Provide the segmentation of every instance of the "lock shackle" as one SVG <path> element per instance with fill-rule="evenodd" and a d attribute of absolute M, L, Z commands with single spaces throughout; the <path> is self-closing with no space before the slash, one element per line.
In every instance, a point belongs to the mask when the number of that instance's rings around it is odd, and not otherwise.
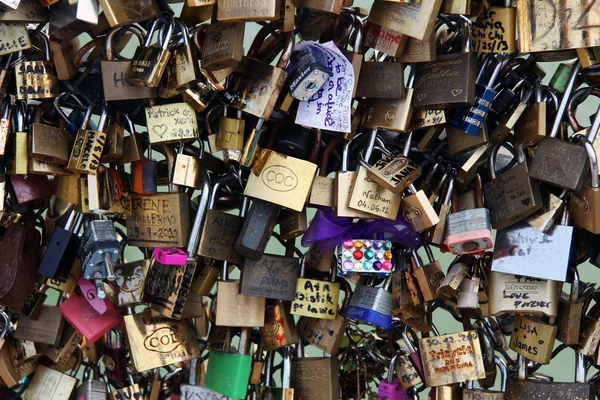
<path fill-rule="evenodd" d="M 67 99 L 71 97 L 79 104 L 82 109 L 86 109 L 87 108 L 77 95 L 71 93 L 70 95 L 68 92 L 64 92 L 57 96 L 54 100 L 54 108 L 63 119 L 68 123 L 72 123 L 68 116 L 62 108 L 61 103 L 63 99 Z"/>
<path fill-rule="evenodd" d="M 188 245 L 186 248 L 187 257 L 192 259 L 196 256 L 196 252 L 198 248 L 201 233 L 205 220 L 212 190 L 212 186 L 210 176 L 207 171 L 205 172 L 203 181 L 202 190 L 198 205 L 198 210 L 192 227 L 190 231 Z"/>
<path fill-rule="evenodd" d="M 571 284 L 570 293 L 569 299 L 570 303 L 577 303 L 578 297 L 579 299 L 580 284 L 580 280 L 578 271 L 576 267 L 572 269 L 573 277 Z"/>
<path fill-rule="evenodd" d="M 14 105 L 15 109 L 15 132 L 25 132 L 25 121 L 26 109 L 26 105 L 25 101 L 21 100 L 17 100 Z"/>
<path fill-rule="evenodd" d="M 286 68 L 289 62 L 294 46 L 294 36 L 292 32 L 282 32 L 277 40 L 284 40 L 285 42 L 281 55 L 276 65 L 277 68 L 282 69 Z M 250 58 L 258 59 L 260 49 L 266 39 L 274 28 L 271 24 L 263 26 L 254 39 L 248 52 L 247 57 Z"/>
<path fill-rule="evenodd" d="M 415 248 L 413 248 L 410 250 L 411 254 L 411 259 L 413 259 L 414 260 L 415 268 L 423 268 L 423 264 L 419 257 L 419 256 Z"/>
<path fill-rule="evenodd" d="M 581 68 L 581 62 L 577 60 L 572 69 L 571 74 L 568 81 L 567 86 L 559 105 L 555 117 L 551 132 L 548 136 L 552 138 L 557 138 L 563 116 L 568 104 Z M 600 128 L 600 118 L 596 127 L 596 131 L 599 126 Z M 594 125 L 592 125 L 592 129 L 594 129 Z"/>
<path fill-rule="evenodd" d="M 43 45 L 44 49 L 43 48 L 45 61 L 51 61 L 50 44 L 48 36 L 42 31 L 41 30 L 33 29 L 29 29 L 28 32 L 30 36 L 37 36 L 41 41 Z"/>
<path fill-rule="evenodd" d="M 432 251 L 430 246 L 428 245 L 430 244 L 424 244 L 423 247 L 425 250 L 429 263 L 433 263 L 435 262 L 435 258 Z"/>
<path fill-rule="evenodd" d="M 395 365 L 398 357 L 400 353 L 400 350 L 396 350 L 390 359 L 388 366 L 388 372 L 387 370 L 386 380 L 388 383 L 392 383 L 395 376 Z"/>
<path fill-rule="evenodd" d="M 305 354 L 304 351 L 304 345 L 303 340 L 300 335 L 299 333 L 298 335 L 298 339 L 296 343 L 296 357 L 299 358 L 303 358 Z"/>
<path fill-rule="evenodd" d="M 106 54 L 105 56 L 107 61 L 111 61 L 116 59 L 114 44 L 117 34 L 131 32 L 138 39 L 140 44 L 144 44 L 144 34 L 141 28 L 136 25 L 127 25 L 113 28 L 109 31 L 106 37 Z"/>
<path fill-rule="evenodd" d="M 366 149 L 363 149 L 363 150 L 359 152 L 359 163 L 366 168 L 369 169 L 373 166 L 372 165 L 366 161 L 364 153 L 365 153 Z M 387 156 L 391 153 L 388 150 L 380 146 L 374 146 L 373 150 L 376 150 L 380 152 L 385 156 Z M 378 139 L 378 141 L 380 140 L 382 139 Z"/>
<path fill-rule="evenodd" d="M 0 332 L 0 339 L 3 339 L 7 334 L 9 330 L 11 325 L 10 323 L 10 319 L 8 315 L 5 311 L 1 310 L 0 311 L 0 317 L 4 322 L 2 329 Z"/>
<path fill-rule="evenodd" d="M 282 384 L 282 388 L 286 389 L 291 387 L 291 350 L 290 346 L 286 346 L 282 348 L 283 365 L 281 378 Z"/>
<path fill-rule="evenodd" d="M 340 135 L 336 135 L 325 147 L 321 155 L 319 166 L 319 176 L 326 177 L 328 174 L 327 168 L 330 155 L 333 150 L 337 147 L 344 143 L 344 138 Z"/>
<path fill-rule="evenodd" d="M 417 352 L 418 350 L 418 346 L 416 341 L 413 343 L 411 338 L 409 337 L 409 333 L 410 335 L 415 337 L 416 340 L 417 335 L 415 331 L 407 325 L 405 324 L 403 329 L 402 332 L 402 337 L 411 354 Z"/>
<path fill-rule="evenodd" d="M 359 17 L 352 14 L 353 19 L 353 23 L 352 25 L 354 29 L 353 33 L 349 36 L 352 38 L 352 34 L 354 35 L 354 39 L 352 47 L 353 49 L 353 53 L 358 54 L 362 54 L 362 44 L 364 32 L 364 24 L 363 20 Z"/>
<path fill-rule="evenodd" d="M 599 188 L 600 179 L 598 175 L 598 166 L 597 155 L 594 148 L 592 144 L 587 137 L 581 134 L 576 134 L 572 138 L 577 139 L 583 143 L 587 152 L 590 165 L 590 170 L 591 188 Z"/>
<path fill-rule="evenodd" d="M 570 100 L 567 107 L 567 119 L 570 125 L 574 132 L 579 132 L 585 129 L 578 121 L 576 117 L 576 111 L 579 105 L 580 105 L 590 96 L 600 97 L 600 89 L 592 87 L 584 87 L 576 90 Z"/>
<path fill-rule="evenodd" d="M 264 383 L 266 387 L 271 387 L 273 384 L 272 374 L 272 370 L 274 362 L 275 351 L 273 350 L 268 350 L 265 359 L 264 369 L 265 377 L 265 381 Z"/>
<path fill-rule="evenodd" d="M 455 168 L 451 168 L 448 173 L 448 177 L 446 187 L 446 192 L 445 192 L 442 204 L 448 206 L 449 206 L 452 199 L 452 195 L 453 195 L 456 177 L 456 170 Z"/>

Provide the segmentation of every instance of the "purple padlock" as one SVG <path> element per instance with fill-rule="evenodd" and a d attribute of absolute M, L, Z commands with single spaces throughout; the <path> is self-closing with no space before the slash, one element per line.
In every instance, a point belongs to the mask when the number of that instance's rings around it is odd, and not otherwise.
<path fill-rule="evenodd" d="M 425 382 L 424 374 L 424 370 L 420 353 L 411 340 L 409 336 L 409 328 L 406 324 L 402 333 L 403 339 L 410 352 L 409 357 L 417 373 L 423 382 Z M 410 332 L 416 340 L 417 338 L 416 332 L 415 332 L 411 328 Z"/>
<path fill-rule="evenodd" d="M 387 378 L 380 381 L 378 389 L 378 396 L 380 399 L 397 400 L 401 400 L 403 397 L 401 397 L 403 391 L 400 386 L 400 381 L 395 375 L 395 363 L 399 353 L 397 351 L 392 357 L 389 364 L 388 369 Z M 405 394 L 404 398 L 406 398 Z"/>
<path fill-rule="evenodd" d="M 167 265 L 180 265 L 184 266 L 187 262 L 187 256 L 185 252 L 178 248 L 155 248 L 153 252 L 153 256 L 156 261 L 162 264 Z"/>

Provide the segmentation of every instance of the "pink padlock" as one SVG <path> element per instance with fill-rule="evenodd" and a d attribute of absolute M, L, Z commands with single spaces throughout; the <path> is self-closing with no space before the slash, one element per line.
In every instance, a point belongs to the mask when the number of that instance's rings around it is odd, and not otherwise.
<path fill-rule="evenodd" d="M 187 256 L 185 252 L 178 248 L 154 248 L 153 255 L 154 259 L 162 264 L 167 265 L 186 265 L 187 261 Z"/>
<path fill-rule="evenodd" d="M 103 291 L 99 297 L 97 294 L 95 284 L 88 280 L 81 278 L 78 279 L 78 284 L 84 297 L 95 310 L 100 314 L 104 314 L 108 311 L 109 307 L 108 303 L 112 304 L 110 300 L 105 298 L 104 292 Z"/>
<path fill-rule="evenodd" d="M 103 336 L 106 332 L 113 328 L 120 322 L 121 318 L 120 311 L 111 303 L 107 304 L 108 310 L 103 314 L 98 313 L 90 304 L 87 299 L 80 296 L 74 295 L 59 305 L 59 309 L 63 315 L 72 326 L 84 335 L 89 343 L 93 343 Z"/>
<path fill-rule="evenodd" d="M 387 378 L 380 381 L 378 389 L 378 396 L 380 399 L 395 400 L 402 400 L 401 394 L 402 390 L 400 386 L 400 381 L 395 375 L 395 363 L 398 356 L 398 351 L 392 357 L 389 364 L 388 369 Z"/>

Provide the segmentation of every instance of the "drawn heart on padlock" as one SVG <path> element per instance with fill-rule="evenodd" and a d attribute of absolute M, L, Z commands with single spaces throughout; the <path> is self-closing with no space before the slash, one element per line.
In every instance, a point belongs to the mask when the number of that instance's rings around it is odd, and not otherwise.
<path fill-rule="evenodd" d="M 453 89 L 451 92 L 454 97 L 456 97 L 462 93 L 464 91 L 461 89 Z"/>
<path fill-rule="evenodd" d="M 137 10 L 130 7 L 128 7 L 122 4 L 121 2 L 113 0 L 108 0 L 109 3 L 126 10 L 140 17 L 142 17 L 143 16 L 141 10 Z"/>
<path fill-rule="evenodd" d="M 420 95 L 419 93 L 417 97 L 419 101 L 423 100 L 426 96 L 426 93 L 421 93 Z"/>
<path fill-rule="evenodd" d="M 279 269 L 277 268 L 268 268 L 268 271 L 271 278 L 275 278 L 278 274 L 279 273 Z"/>
<path fill-rule="evenodd" d="M 432 72 L 437 72 L 439 69 L 440 68 L 432 68 Z"/>
<path fill-rule="evenodd" d="M 543 345 L 545 342 L 542 340 L 540 340 L 538 341 L 539 345 Z"/>
<path fill-rule="evenodd" d="M 168 129 L 166 124 L 161 124 L 157 125 L 154 125 L 152 129 L 153 133 L 157 135 L 162 138 L 167 132 L 167 128 Z"/>

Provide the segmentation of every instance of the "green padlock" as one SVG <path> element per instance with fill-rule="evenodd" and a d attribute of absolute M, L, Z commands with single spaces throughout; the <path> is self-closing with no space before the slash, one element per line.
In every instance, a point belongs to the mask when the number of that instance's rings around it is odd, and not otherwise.
<path fill-rule="evenodd" d="M 550 81 L 549 86 L 558 92 L 562 94 L 565 92 L 573 67 L 573 63 L 560 63 Z"/>
<path fill-rule="evenodd" d="M 214 391 L 234 399 L 245 399 L 252 368 L 252 357 L 249 352 L 250 344 L 250 328 L 242 328 L 240 338 L 238 349 L 238 354 L 225 353 L 214 351 L 210 352 L 208 365 L 205 380 L 205 385 Z"/>

